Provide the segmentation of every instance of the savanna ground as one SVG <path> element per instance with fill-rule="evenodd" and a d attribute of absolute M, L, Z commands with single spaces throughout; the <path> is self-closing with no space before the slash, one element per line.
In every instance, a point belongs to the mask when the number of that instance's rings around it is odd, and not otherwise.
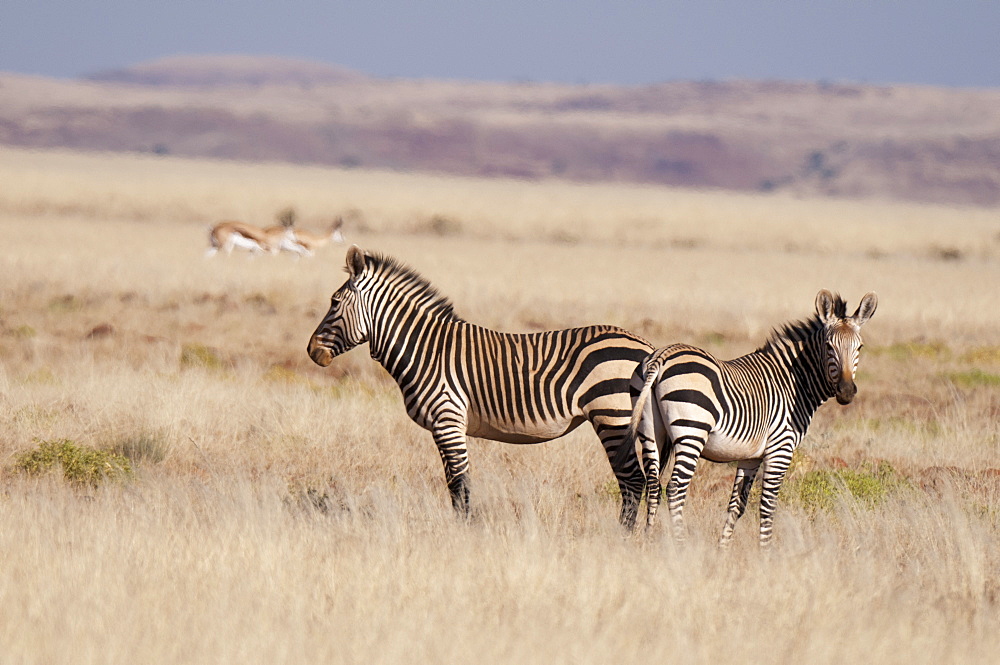
<path fill-rule="evenodd" d="M 997 210 L 698 192 L 633 186 L 493 181 L 284 166 L 6 150 L 0 155 L 0 557 L 0 661 L 41 663 L 336 662 L 626 662 L 637 659 L 716 662 L 757 655 L 774 662 L 995 663 L 1000 657 L 1000 307 L 1000 215 Z M 688 507 L 692 538 L 678 547 L 664 528 L 624 536 L 617 524 L 618 497 L 596 437 L 586 426 L 554 443 L 522 447 L 472 440 L 475 518 L 466 523 L 453 516 L 431 436 L 408 421 L 395 386 L 362 347 L 322 371 L 307 358 L 304 346 L 343 277 L 343 247 L 323 247 L 314 259 L 203 257 L 210 222 L 230 217 L 263 224 L 290 204 L 313 229 L 346 213 L 348 241 L 399 257 L 433 281 L 466 319 L 508 331 L 538 330 L 601 322 L 622 325 L 658 344 L 688 340 L 727 358 L 756 348 L 774 325 L 808 316 L 820 287 L 840 291 L 853 307 L 868 289 L 879 292 L 879 309 L 867 327 L 856 403 L 821 407 L 783 492 L 772 551 L 757 550 L 755 505 L 740 524 L 732 550 L 715 549 L 733 469 L 705 462 L 696 474 Z M 39 471 L 57 451 L 91 456 Z"/>

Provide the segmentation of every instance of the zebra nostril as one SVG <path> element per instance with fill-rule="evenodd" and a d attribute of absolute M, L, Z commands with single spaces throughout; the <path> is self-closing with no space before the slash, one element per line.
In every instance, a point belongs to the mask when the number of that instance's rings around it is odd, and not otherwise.
<path fill-rule="evenodd" d="M 844 405 L 850 404 L 856 395 L 857 391 L 857 387 L 855 383 L 851 382 L 842 382 L 839 386 L 837 391 L 836 398 L 839 404 Z"/>
<path fill-rule="evenodd" d="M 327 348 L 319 346 L 315 346 L 309 350 L 309 356 L 316 364 L 322 367 L 326 367 L 330 365 L 333 359 L 333 354 Z"/>

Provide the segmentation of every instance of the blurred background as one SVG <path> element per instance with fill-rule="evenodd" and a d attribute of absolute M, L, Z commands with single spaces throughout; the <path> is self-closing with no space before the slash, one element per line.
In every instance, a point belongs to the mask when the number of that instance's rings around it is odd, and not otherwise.
<path fill-rule="evenodd" d="M 271 160 L 361 168 L 421 170 L 467 175 L 625 182 L 990 205 L 1000 202 L 1000 5 L 985 0 L 791 3 L 773 1 L 555 2 L 468 3 L 450 0 L 423 2 L 181 2 L 175 3 L 90 1 L 46 3 L 5 2 L 0 27 L 0 145 L 135 152 L 245 160 Z"/>

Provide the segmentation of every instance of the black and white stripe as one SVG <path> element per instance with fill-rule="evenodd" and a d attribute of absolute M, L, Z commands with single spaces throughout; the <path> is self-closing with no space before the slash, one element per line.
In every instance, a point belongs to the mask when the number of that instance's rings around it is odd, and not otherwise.
<path fill-rule="evenodd" d="M 779 489 L 795 449 L 804 436 L 816 409 L 834 395 L 840 404 L 850 404 L 856 393 L 855 378 L 861 344 L 860 328 L 873 314 L 878 303 L 874 293 L 866 294 L 854 315 L 847 317 L 845 300 L 823 289 L 816 297 L 816 315 L 808 320 L 783 326 L 758 350 L 733 360 L 721 361 L 699 348 L 678 344 L 654 350 L 637 368 L 632 380 L 633 414 L 622 451 L 633 449 L 637 438 L 641 446 L 647 484 L 647 525 L 653 526 L 660 497 L 660 461 L 673 451 L 675 460 L 665 495 L 676 538 L 683 539 L 686 534 L 682 513 L 686 492 L 700 457 L 719 462 L 739 462 L 720 544 L 729 544 L 737 520 L 743 514 L 753 482 L 762 462 L 764 466 L 760 512 L 760 543 L 767 544 L 772 536 L 772 521 Z"/>
<path fill-rule="evenodd" d="M 367 341 L 372 355 L 393 377 L 401 389 L 407 413 L 413 421 L 431 432 L 441 455 L 453 504 L 463 514 L 469 511 L 467 435 L 513 443 L 536 443 L 562 436 L 589 419 L 603 444 L 622 491 L 621 522 L 632 527 L 645 480 L 633 445 L 629 451 L 618 453 L 631 413 L 629 382 L 632 372 L 653 347 L 638 336 L 613 326 L 596 326 L 530 334 L 505 334 L 466 322 L 454 314 L 451 303 L 418 274 L 390 258 L 369 254 L 353 246 L 347 254 L 348 281 L 332 295 L 330 309 L 308 343 L 309 357 L 325 367 L 338 355 Z"/>

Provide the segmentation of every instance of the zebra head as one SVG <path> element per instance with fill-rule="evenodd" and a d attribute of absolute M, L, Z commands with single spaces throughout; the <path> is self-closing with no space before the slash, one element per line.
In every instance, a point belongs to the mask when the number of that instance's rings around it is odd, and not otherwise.
<path fill-rule="evenodd" d="M 817 294 L 816 307 L 818 318 L 824 327 L 825 347 L 824 363 L 827 377 L 839 404 L 844 405 L 851 403 L 857 392 L 855 378 L 861 350 L 863 345 L 860 333 L 861 326 L 871 318 L 877 308 L 877 295 L 871 291 L 863 297 L 855 313 L 849 318 L 846 314 L 846 302 L 838 295 L 834 295 L 824 289 Z"/>
<path fill-rule="evenodd" d="M 367 341 L 368 335 L 368 326 L 365 306 L 358 287 L 367 266 L 367 254 L 354 244 L 347 253 L 346 266 L 349 278 L 332 296 L 330 308 L 310 339 L 307 349 L 310 358 L 319 365 L 325 367 L 329 365 L 335 357 Z"/>

